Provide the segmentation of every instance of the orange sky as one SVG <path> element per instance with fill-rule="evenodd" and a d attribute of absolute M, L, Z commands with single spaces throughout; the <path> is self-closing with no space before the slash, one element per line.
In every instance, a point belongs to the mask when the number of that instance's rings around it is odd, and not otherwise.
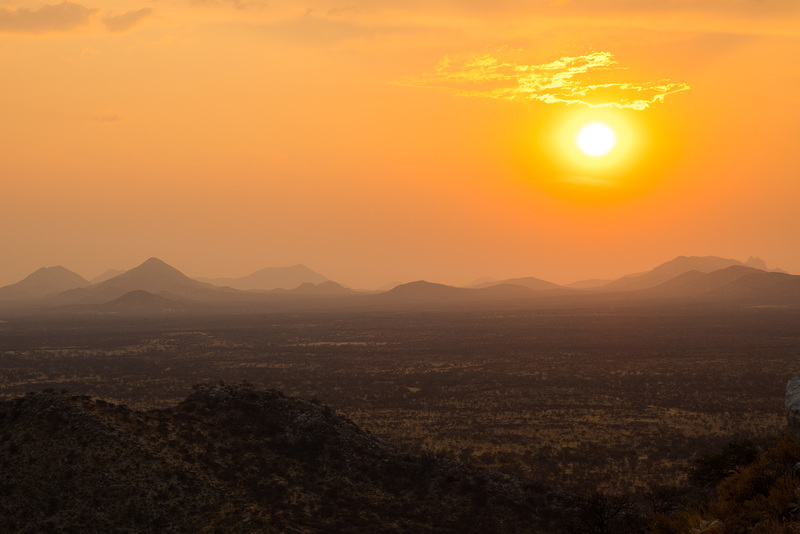
<path fill-rule="evenodd" d="M 332 279 L 359 288 L 420 279 L 461 285 L 479 277 L 534 276 L 561 283 L 592 277 L 608 278 L 647 269 L 678 255 L 761 256 L 769 265 L 800 274 L 800 98 L 800 3 L 795 0 L 685 0 L 670 2 L 627 0 L 454 1 L 450 0 L 369 1 L 129 0 L 46 3 L 0 0 L 0 178 L 0 284 L 13 283 L 40 267 L 60 264 L 90 278 L 109 268 L 128 269 L 155 255 L 192 276 L 242 276 L 263 267 L 303 263 Z M 569 142 L 573 125 L 598 112 L 617 123 L 629 145 L 616 164 L 582 163 Z"/>

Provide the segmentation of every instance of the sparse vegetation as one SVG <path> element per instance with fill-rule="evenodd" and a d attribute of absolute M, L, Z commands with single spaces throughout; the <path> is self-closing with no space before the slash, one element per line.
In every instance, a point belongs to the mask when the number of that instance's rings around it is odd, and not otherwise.
<path fill-rule="evenodd" d="M 716 534 L 761 533 L 775 534 L 796 532 L 800 531 L 800 524 L 798 516 L 800 497 L 800 441 L 797 436 L 786 434 L 775 444 L 747 463 L 739 465 L 717 484 L 718 497 L 708 503 L 696 503 L 673 514 L 663 513 L 656 516 L 650 530 L 653 534 L 666 534 L 690 532 L 712 532 Z M 696 463 L 698 469 L 704 472 L 710 464 L 724 463 L 744 452 L 744 460 L 750 459 L 753 449 L 748 444 L 732 443 L 719 453 L 702 459 Z"/>
<path fill-rule="evenodd" d="M 475 467 L 495 469 L 564 494 L 553 509 L 574 509 L 594 492 L 610 499 L 627 495 L 636 513 L 622 513 L 629 525 L 640 525 L 656 513 L 659 528 L 677 521 L 682 527 L 712 521 L 702 504 L 713 502 L 717 480 L 765 449 L 759 440 L 783 428 L 783 384 L 800 367 L 796 350 L 798 312 L 788 309 L 719 310 L 586 308 L 498 312 L 453 312 L 307 313 L 158 319 L 71 318 L 58 321 L 13 320 L 0 325 L 0 394 L 7 399 L 46 388 L 94 397 L 140 409 L 166 409 L 182 402 L 193 383 L 250 381 L 259 388 L 275 388 L 293 397 L 313 399 L 326 418 L 341 413 L 371 433 L 421 458 L 412 471 L 422 484 L 427 460 L 453 459 Z M 176 431 L 164 420 L 150 429 L 162 440 L 193 444 L 176 453 L 181 462 L 196 462 L 231 454 L 230 445 L 215 445 L 221 435 L 239 436 L 235 450 L 258 464 L 249 441 L 240 432 L 249 425 L 246 410 L 225 424 L 202 431 L 189 427 Z M 332 458 L 315 437 L 285 450 L 297 460 L 323 466 Z M 222 480 L 234 480 L 239 473 L 222 461 L 215 474 Z M 195 418 L 202 405 L 186 401 L 178 418 Z M 264 487 L 256 476 L 246 476 L 248 488 Z M 22 438 L 7 444 L 9 450 L 23 450 Z M 735 457 L 733 463 L 717 462 L 715 453 Z M 331 489 L 331 496 L 342 497 L 342 489 Z M 733 441 L 739 444 L 725 453 L 724 446 Z"/>
<path fill-rule="evenodd" d="M 0 402 L 0 531 L 37 532 L 101 531 L 106 532 L 442 532 L 529 532 L 561 527 L 551 520 L 544 488 L 499 473 L 474 469 L 447 459 L 403 453 L 318 404 L 291 399 L 276 391 L 260 391 L 246 385 L 210 384 L 196 387 L 185 401 L 168 409 L 135 412 L 97 399 L 45 392 Z"/>

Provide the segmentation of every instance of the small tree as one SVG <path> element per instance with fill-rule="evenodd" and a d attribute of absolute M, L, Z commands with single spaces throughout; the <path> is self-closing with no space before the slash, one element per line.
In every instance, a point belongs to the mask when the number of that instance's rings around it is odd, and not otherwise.
<path fill-rule="evenodd" d="M 586 496 L 579 499 L 577 503 L 579 508 L 576 518 L 575 532 L 583 534 L 623 534 L 641 532 L 643 528 L 644 519 L 633 501 L 632 497 L 628 495 L 613 495 L 597 490 L 593 490 Z"/>

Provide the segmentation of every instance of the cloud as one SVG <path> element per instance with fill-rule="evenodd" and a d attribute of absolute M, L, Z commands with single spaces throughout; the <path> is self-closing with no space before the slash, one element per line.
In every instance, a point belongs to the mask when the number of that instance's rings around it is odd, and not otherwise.
<path fill-rule="evenodd" d="M 87 8 L 76 3 L 66 1 L 59 4 L 46 5 L 38 9 L 33 10 L 25 8 L 10 8 L 0 7 L 0 32 L 15 33 L 29 33 L 66 32 L 74 30 L 88 24 L 93 14 L 100 10 Z"/>
<path fill-rule="evenodd" d="M 193 0 L 189 3 L 196 5 L 227 5 L 239 10 L 261 9 L 266 7 L 266 2 L 259 0 Z"/>
<path fill-rule="evenodd" d="M 123 117 L 119 114 L 114 112 L 104 112 L 106 113 L 99 114 L 92 117 L 92 120 L 103 123 L 111 123 L 123 121 Z"/>
<path fill-rule="evenodd" d="M 655 103 L 662 102 L 667 95 L 689 90 L 687 83 L 675 83 L 668 80 L 632 83 L 611 80 L 597 83 L 599 78 L 609 78 L 625 68 L 619 66 L 610 52 L 594 52 L 583 56 L 563 57 L 550 63 L 533 65 L 502 61 L 491 55 L 473 56 L 463 61 L 455 61 L 446 57 L 439 63 L 434 73 L 404 81 L 408 85 L 453 89 L 463 96 L 475 96 L 511 100 L 534 100 L 546 103 L 581 104 L 593 107 L 607 107 L 643 110 Z"/>
<path fill-rule="evenodd" d="M 269 26 L 269 33 L 284 40 L 307 46 L 327 47 L 346 40 L 372 36 L 382 29 L 378 27 L 365 27 L 353 24 L 349 21 L 316 16 L 311 12 L 307 12 L 305 15 L 276 23 Z"/>
<path fill-rule="evenodd" d="M 127 31 L 139 25 L 144 20 L 151 16 L 154 12 L 153 8 L 146 7 L 119 15 L 111 15 L 104 17 L 102 21 L 107 30 L 113 32 L 122 32 Z"/>

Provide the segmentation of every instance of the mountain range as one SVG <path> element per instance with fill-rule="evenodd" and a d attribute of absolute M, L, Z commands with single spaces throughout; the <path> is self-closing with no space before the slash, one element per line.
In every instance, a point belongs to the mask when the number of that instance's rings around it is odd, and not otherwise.
<path fill-rule="evenodd" d="M 197 301 L 220 300 L 229 300 L 233 291 L 192 279 L 157 258 L 150 258 L 140 265 L 100 283 L 68 290 L 51 298 L 53 304 L 97 304 L 112 301 L 134 291 L 143 291 L 171 299 Z"/>
<path fill-rule="evenodd" d="M 605 283 L 563 286 L 532 277 L 513 278 L 500 281 L 485 281 L 472 287 L 458 287 L 428 282 L 423 280 L 399 285 L 387 291 L 375 293 L 358 292 L 336 283 L 301 265 L 278 269 L 264 269 L 242 279 L 216 279 L 222 286 L 191 278 L 157 258 L 151 258 L 134 268 L 94 283 L 60 266 L 40 269 L 19 282 L 0 288 L 0 309 L 6 312 L 44 310 L 62 313 L 131 314 L 170 314 L 207 310 L 223 303 L 229 310 L 245 304 L 254 309 L 268 305 L 274 310 L 290 303 L 295 306 L 318 307 L 356 306 L 397 308 L 423 306 L 513 305 L 518 306 L 562 302 L 601 302 L 605 299 L 648 303 L 688 301 L 738 302 L 749 305 L 800 306 L 800 277 L 777 270 L 767 271 L 763 260 L 750 257 L 746 262 L 710 256 L 702 257 L 681 256 L 659 265 L 647 272 L 633 274 Z M 278 283 L 289 284 L 290 280 L 300 282 L 291 288 L 263 289 Z M 231 282 L 235 284 L 249 289 L 233 288 Z"/>
<path fill-rule="evenodd" d="M 769 272 L 741 265 L 734 265 L 707 273 L 696 270 L 687 271 L 663 283 L 644 291 L 645 294 L 678 298 L 710 299 L 719 300 L 759 301 L 776 305 L 790 305 L 800 303 L 800 276 L 779 272 Z"/>
<path fill-rule="evenodd" d="M 679 256 L 646 272 L 627 275 L 623 277 L 600 286 L 604 291 L 627 291 L 651 288 L 668 281 L 686 272 L 695 271 L 703 273 L 708 273 L 734 266 L 741 266 L 763 271 L 768 271 L 766 264 L 759 258 L 750 257 L 746 262 L 712 256 L 693 257 Z M 774 272 L 784 272 L 779 269 Z"/>

